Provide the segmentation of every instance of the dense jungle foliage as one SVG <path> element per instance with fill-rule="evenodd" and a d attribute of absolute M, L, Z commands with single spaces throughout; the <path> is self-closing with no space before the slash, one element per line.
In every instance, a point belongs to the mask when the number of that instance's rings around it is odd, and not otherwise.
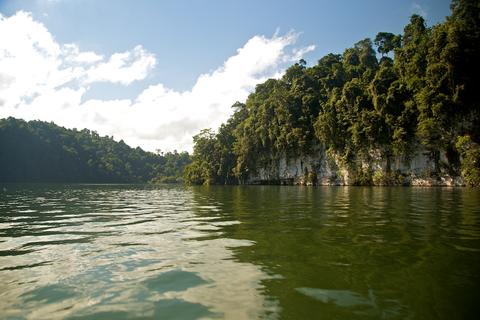
<path fill-rule="evenodd" d="M 361 40 L 340 54 L 329 54 L 320 59 L 317 64 L 310 67 L 302 60 L 289 68 L 281 79 L 271 79 L 257 86 L 245 103 L 235 102 L 233 115 L 217 132 L 207 129 L 195 136 L 193 161 L 185 170 L 185 180 L 192 184 L 229 184 L 242 183 L 255 170 L 284 156 L 290 158 L 313 153 L 315 146 L 323 145 L 329 154 L 334 155 L 354 170 L 362 170 L 355 167 L 358 159 L 365 159 L 373 149 L 379 151 L 385 160 L 400 156 L 406 159 L 418 148 L 427 151 L 435 167 L 432 176 L 444 169 L 453 175 L 462 175 L 467 184 L 480 186 L 480 126 L 479 91 L 475 79 L 479 73 L 480 41 L 480 2 L 476 0 L 454 0 L 451 4 L 452 14 L 442 23 L 429 28 L 421 16 L 413 15 L 401 35 L 384 32 L 378 33 L 373 41 L 369 39 Z M 440 161 L 440 154 L 446 154 L 448 161 Z"/>
<path fill-rule="evenodd" d="M 80 131 L 75 129 L 69 130 L 51 123 L 36 121 L 27 122 L 12 118 L 0 119 L 0 182 L 88 182 L 92 183 L 149 182 L 177 182 L 181 180 L 184 168 L 190 161 L 190 156 L 187 152 L 177 153 L 156 154 L 137 148 L 131 148 L 121 140 L 117 142 L 111 137 L 101 137 L 96 132 L 85 129 Z"/>

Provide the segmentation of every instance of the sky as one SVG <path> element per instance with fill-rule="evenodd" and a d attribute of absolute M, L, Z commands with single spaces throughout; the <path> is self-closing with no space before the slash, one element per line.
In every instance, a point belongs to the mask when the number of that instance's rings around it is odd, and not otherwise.
<path fill-rule="evenodd" d="M 422 15 L 430 26 L 443 21 L 449 12 L 449 0 L 338 0 L 334 1 L 268 0 L 178 0 L 172 1 L 148 0 L 0 0 L 0 118 L 13 117 L 29 120 L 51 121 L 68 128 L 89 129 L 150 151 L 192 151 L 192 136 L 204 128 L 217 129 L 232 113 L 231 106 L 237 101 L 244 102 L 255 86 L 269 78 L 280 78 L 285 69 L 302 58 L 311 66 L 327 53 L 340 53 L 361 39 L 374 37 L 380 31 L 401 33 L 413 13 Z"/>

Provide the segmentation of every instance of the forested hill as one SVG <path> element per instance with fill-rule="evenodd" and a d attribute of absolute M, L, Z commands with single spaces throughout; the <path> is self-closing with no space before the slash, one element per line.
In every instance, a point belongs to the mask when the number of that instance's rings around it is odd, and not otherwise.
<path fill-rule="evenodd" d="M 195 137 L 193 161 L 187 168 L 185 176 L 188 182 L 196 184 L 213 184 L 240 183 L 246 181 L 261 168 L 271 166 L 282 158 L 293 159 L 307 155 L 318 156 L 317 149 L 321 145 L 329 158 L 350 173 L 348 177 L 356 177 L 354 183 L 371 184 L 373 168 L 366 168 L 360 163 L 367 163 L 373 152 L 387 161 L 385 172 L 375 172 L 379 175 L 390 175 L 390 163 L 395 159 L 403 158 L 407 160 L 417 149 L 428 155 L 434 165 L 429 174 L 433 176 L 445 172 L 452 176 L 462 176 L 467 184 L 480 185 L 480 91 L 478 86 L 480 53 L 480 0 L 454 0 L 451 5 L 452 14 L 442 23 L 429 28 L 421 16 L 413 15 L 401 34 L 379 32 L 374 39 L 361 40 L 340 54 L 328 54 L 311 67 L 302 60 L 289 68 L 281 79 L 271 79 L 257 86 L 246 102 L 234 104 L 234 114 L 218 131 L 204 130 Z"/>
<path fill-rule="evenodd" d="M 121 182 L 171 182 L 176 181 L 182 176 L 184 167 L 190 162 L 190 155 L 185 152 L 180 153 L 174 152 L 160 155 L 145 151 L 140 148 L 131 148 L 122 141 L 116 142 L 110 137 L 101 137 L 96 132 L 85 129 L 79 131 L 75 129 L 69 130 L 51 123 L 36 121 L 27 122 L 12 118 L 0 119 L 0 182 L 88 182 L 92 183 Z"/>

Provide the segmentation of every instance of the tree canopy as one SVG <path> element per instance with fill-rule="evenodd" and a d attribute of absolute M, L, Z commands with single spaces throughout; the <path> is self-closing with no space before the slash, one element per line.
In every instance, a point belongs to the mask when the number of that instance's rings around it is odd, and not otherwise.
<path fill-rule="evenodd" d="M 95 132 L 87 129 L 79 130 L 69 130 L 51 123 L 36 121 L 28 122 L 12 118 L 0 119 L 0 181 L 5 182 L 147 182 L 172 182 L 179 181 L 182 176 L 184 167 L 191 161 L 188 153 L 169 152 L 165 154 L 156 154 L 144 151 L 140 148 L 132 148 L 122 141 L 117 142 L 111 137 L 101 137 Z"/>
<path fill-rule="evenodd" d="M 370 151 L 379 150 L 383 158 L 401 157 L 408 159 L 412 152 L 421 148 L 427 151 L 435 166 L 434 174 L 443 169 L 458 175 L 462 174 L 469 185 L 480 185 L 480 131 L 479 94 L 474 79 L 479 73 L 480 39 L 479 2 L 474 0 L 454 0 L 451 6 L 452 14 L 442 23 L 429 28 L 421 16 L 414 14 L 400 35 L 380 31 L 373 41 L 364 38 L 340 54 L 329 54 L 321 58 L 316 65 L 310 67 L 302 60 L 290 67 L 280 79 L 270 79 L 258 85 L 245 103 L 235 103 L 233 116 L 216 132 L 205 130 L 196 136 L 192 163 L 186 168 L 185 177 L 187 182 L 196 184 L 225 183 L 241 183 L 257 170 L 282 157 L 292 158 L 315 153 L 315 146 L 323 145 L 329 154 L 334 154 L 353 169 L 357 160 L 368 157 Z M 442 163 L 439 156 L 442 152 L 447 155 L 448 163 Z"/>

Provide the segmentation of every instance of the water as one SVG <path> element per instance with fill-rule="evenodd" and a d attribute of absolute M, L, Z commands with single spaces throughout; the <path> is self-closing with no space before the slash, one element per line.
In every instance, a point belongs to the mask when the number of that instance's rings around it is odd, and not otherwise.
<path fill-rule="evenodd" d="M 149 319 L 456 319 L 474 319 L 480 310 L 478 302 L 480 253 L 480 190 L 469 189 L 426 188 L 298 187 L 255 186 L 249 187 L 159 187 L 139 185 L 6 185 L 0 194 L 0 319 Z"/>

